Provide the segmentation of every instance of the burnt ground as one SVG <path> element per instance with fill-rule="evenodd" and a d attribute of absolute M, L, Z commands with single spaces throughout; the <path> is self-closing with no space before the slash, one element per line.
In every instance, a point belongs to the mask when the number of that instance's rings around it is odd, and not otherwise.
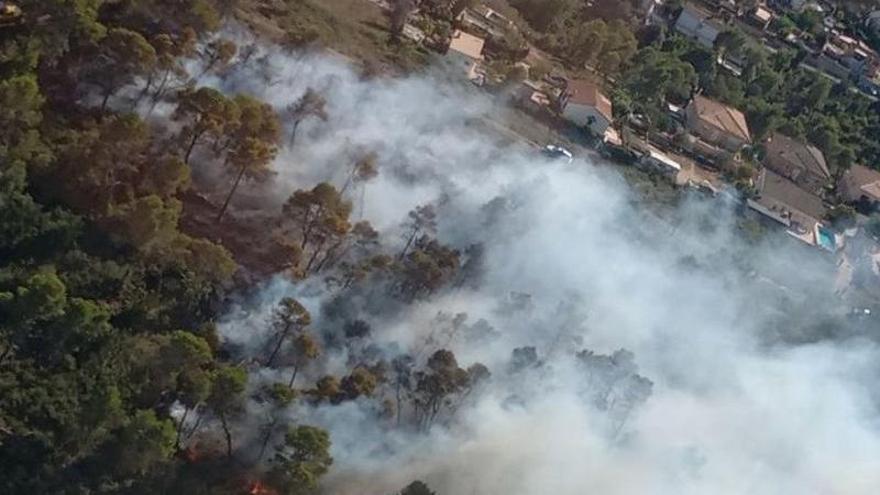
<path fill-rule="evenodd" d="M 178 197 L 183 202 L 183 212 L 180 222 L 180 229 L 190 236 L 208 239 L 226 248 L 240 267 L 239 277 L 246 281 L 253 281 L 266 278 L 291 267 L 291 258 L 289 252 L 274 235 L 274 227 L 278 219 L 276 215 L 265 212 L 249 212 L 246 219 L 242 213 L 230 208 L 220 223 L 216 220 L 220 207 L 195 189 L 191 189 Z"/>
<path fill-rule="evenodd" d="M 271 42 L 293 47 L 302 44 L 316 45 L 331 52 L 342 55 L 357 65 L 379 67 L 378 74 L 393 75 L 408 67 L 419 66 L 425 62 L 425 54 L 411 47 L 393 48 L 388 45 L 387 21 L 381 8 L 369 0 L 244 0 L 239 6 L 235 17 L 257 36 Z M 223 198 L 207 181 L 194 180 L 192 188 L 178 197 L 184 205 L 180 223 L 181 230 L 190 236 L 204 238 L 226 247 L 240 268 L 237 278 L 245 285 L 291 268 L 291 253 L 275 235 L 279 213 L 272 208 L 249 203 L 239 193 L 221 222 L 216 221 Z"/>

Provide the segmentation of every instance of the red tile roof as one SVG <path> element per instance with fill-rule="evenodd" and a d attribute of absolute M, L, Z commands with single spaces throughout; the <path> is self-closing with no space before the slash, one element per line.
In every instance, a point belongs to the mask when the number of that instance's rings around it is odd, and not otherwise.
<path fill-rule="evenodd" d="M 610 99 L 602 93 L 598 85 L 588 80 L 569 80 L 566 90 L 567 104 L 571 103 L 593 107 L 597 109 L 600 114 L 607 118 L 609 122 L 613 120 L 612 104 Z"/>
<path fill-rule="evenodd" d="M 799 214 L 820 221 L 825 215 L 826 209 L 821 198 L 810 193 L 789 180 L 765 168 L 761 173 L 756 184 L 757 194 L 755 201 L 767 208 L 778 213 L 784 213 L 790 216 Z"/>
<path fill-rule="evenodd" d="M 819 149 L 804 141 L 794 139 L 779 133 L 774 133 L 767 141 L 765 148 L 767 156 L 767 166 L 778 173 L 794 179 L 796 167 L 801 168 L 826 179 L 830 179 L 831 175 L 823 154 Z"/>
<path fill-rule="evenodd" d="M 880 201 L 880 172 L 861 165 L 854 165 L 841 177 L 841 182 L 844 187 L 844 192 L 856 196 L 848 199 L 857 200 L 859 195 L 863 195 L 868 197 L 875 201 Z"/>
<path fill-rule="evenodd" d="M 485 44 L 485 40 L 481 38 L 459 30 L 456 30 L 453 34 L 450 41 L 449 49 L 460 53 L 474 60 L 482 60 L 482 52 Z"/>
<path fill-rule="evenodd" d="M 738 137 L 747 142 L 751 141 L 750 132 L 744 114 L 736 109 L 697 94 L 692 102 L 696 111 L 697 116 L 703 121 L 727 133 Z"/>

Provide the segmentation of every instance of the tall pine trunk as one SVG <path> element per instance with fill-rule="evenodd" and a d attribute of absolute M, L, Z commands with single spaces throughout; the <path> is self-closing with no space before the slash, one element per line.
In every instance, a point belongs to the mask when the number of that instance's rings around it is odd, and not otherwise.
<path fill-rule="evenodd" d="M 231 433 L 227 419 L 225 414 L 221 414 L 220 419 L 226 442 L 227 450 L 227 456 L 230 460 L 232 457 L 232 438 Z"/>
<path fill-rule="evenodd" d="M 402 385 L 399 379 L 396 385 L 396 393 L 395 391 L 396 399 L 396 422 L 398 427 L 400 427 L 401 423 L 402 402 L 401 401 L 401 391 Z"/>
<path fill-rule="evenodd" d="M 412 244 L 420 230 L 418 227 L 415 227 L 412 232 L 399 256 L 399 260 L 403 260 L 405 256 Z"/>
<path fill-rule="evenodd" d="M 271 367 L 284 341 L 285 341 L 290 330 L 290 324 L 284 328 L 284 329 L 279 335 L 277 342 L 267 361 L 266 366 Z"/>
<path fill-rule="evenodd" d="M 200 428 L 203 420 L 206 415 L 199 413 L 195 423 L 193 426 L 185 436 L 184 439 L 188 441 Z M 197 412 L 197 408 L 193 410 Z"/>
<path fill-rule="evenodd" d="M 266 426 L 265 432 L 261 441 L 261 447 L 256 461 L 260 461 L 263 457 L 274 430 L 278 422 L 278 418 L 277 415 L 273 415 L 271 422 Z"/>
<path fill-rule="evenodd" d="M 240 169 L 232 188 L 231 188 L 219 213 L 217 219 L 218 224 L 222 219 L 226 212 L 231 200 L 239 185 L 241 181 L 246 170 L 246 166 L 243 165 Z"/>
<path fill-rule="evenodd" d="M 177 452 L 180 450 L 180 444 L 181 442 L 183 429 L 185 425 L 186 420 L 191 408 L 187 406 L 178 424 L 176 435 L 174 451 Z"/>
<path fill-rule="evenodd" d="M 184 164 L 188 165 L 193 151 L 198 141 L 201 136 L 201 133 L 194 133 L 187 148 L 184 158 Z"/>
<path fill-rule="evenodd" d="M 319 243 L 315 248 L 315 250 L 310 257 L 305 268 L 306 273 L 310 273 L 313 266 L 318 257 L 322 251 L 323 247 L 326 242 L 326 238 Z"/>
<path fill-rule="evenodd" d="M 294 121 L 291 132 L 289 140 L 289 147 L 293 147 L 295 143 L 297 131 L 302 119 L 298 119 Z"/>
<path fill-rule="evenodd" d="M 311 239 L 311 235 L 317 223 L 323 215 L 324 207 L 320 206 L 313 215 L 307 214 L 307 216 L 303 228 L 303 237 L 300 246 L 301 250 L 305 250 Z"/>
<path fill-rule="evenodd" d="M 107 90 L 109 91 L 105 91 L 100 108 L 100 109 L 103 113 L 105 111 L 108 104 L 109 99 L 112 95 L 112 91 Z"/>
<path fill-rule="evenodd" d="M 153 84 L 154 80 L 154 74 L 150 73 L 147 78 L 144 87 L 132 103 L 132 110 L 135 110 L 140 103 L 148 94 Z"/>
<path fill-rule="evenodd" d="M 299 367 L 299 362 L 297 362 L 297 363 L 294 367 L 291 378 L 289 382 L 289 389 L 293 389 L 294 384 L 298 373 Z"/>

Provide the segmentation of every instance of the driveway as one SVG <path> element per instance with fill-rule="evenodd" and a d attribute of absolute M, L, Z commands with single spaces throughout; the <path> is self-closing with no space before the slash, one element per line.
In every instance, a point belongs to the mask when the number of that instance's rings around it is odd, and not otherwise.
<path fill-rule="evenodd" d="M 675 179 L 676 186 L 684 186 L 690 181 L 696 184 L 706 181 L 714 187 L 719 188 L 723 184 L 718 173 L 701 167 L 693 160 L 685 156 L 669 152 L 663 152 L 668 156 L 680 164 L 681 168 Z"/>

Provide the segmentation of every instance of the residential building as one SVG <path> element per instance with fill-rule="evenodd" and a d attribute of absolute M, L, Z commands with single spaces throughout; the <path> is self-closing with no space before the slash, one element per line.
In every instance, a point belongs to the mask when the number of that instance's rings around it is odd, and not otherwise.
<path fill-rule="evenodd" d="M 797 234 L 804 235 L 812 233 L 826 213 L 826 208 L 820 198 L 800 188 L 793 182 L 765 168 L 760 174 L 756 183 L 757 195 L 747 201 L 748 206 L 754 210 L 784 225 Z"/>
<path fill-rule="evenodd" d="M 880 172 L 861 165 L 853 165 L 848 171 L 843 174 L 838 184 L 838 190 L 842 197 L 848 202 L 854 203 L 865 201 L 875 205 L 880 204 Z"/>
<path fill-rule="evenodd" d="M 683 8 L 676 21 L 674 26 L 677 31 L 683 35 L 696 41 L 708 48 L 713 48 L 716 38 L 723 30 L 723 26 L 720 21 L 716 20 L 710 12 L 699 9 L 691 5 L 686 5 Z"/>
<path fill-rule="evenodd" d="M 644 25 L 659 24 L 664 23 L 665 19 L 662 12 L 663 2 L 662 0 L 642 0 L 641 10 L 644 12 L 643 21 Z"/>
<path fill-rule="evenodd" d="M 482 5 L 478 5 L 472 8 L 467 8 L 463 10 L 457 19 L 461 25 L 479 32 L 491 37 L 500 38 L 504 37 L 508 31 L 517 29 L 515 24 L 498 12 L 488 7 Z"/>
<path fill-rule="evenodd" d="M 740 14 L 740 9 L 736 0 L 700 0 L 700 3 L 713 12 L 722 12 L 722 11 L 735 16 Z"/>
<path fill-rule="evenodd" d="M 674 178 L 681 172 L 681 165 L 673 159 L 655 148 L 650 147 L 641 158 L 641 164 L 646 167 L 663 175 Z"/>
<path fill-rule="evenodd" d="M 849 66 L 845 65 L 840 59 L 829 55 L 824 50 L 817 55 L 813 54 L 808 55 L 801 64 L 811 67 L 815 70 L 823 72 L 831 77 L 843 80 L 847 80 L 851 77 L 852 71 Z"/>
<path fill-rule="evenodd" d="M 589 128 L 591 132 L 598 136 L 604 136 L 613 121 L 612 104 L 610 99 L 602 93 L 598 85 L 588 80 L 570 80 L 558 101 L 563 117 L 578 126 Z"/>
<path fill-rule="evenodd" d="M 450 65 L 457 69 L 460 68 L 467 74 L 468 79 L 473 79 L 477 77 L 477 70 L 479 62 L 483 60 L 482 52 L 485 45 L 485 40 L 481 38 L 459 30 L 453 32 L 445 58 Z"/>
<path fill-rule="evenodd" d="M 846 67 L 854 74 L 859 74 L 863 72 L 869 64 L 877 62 L 880 58 L 875 50 L 874 50 L 863 41 L 849 36 L 837 33 L 833 33 L 828 39 L 822 49 L 823 53 L 837 60 Z"/>
<path fill-rule="evenodd" d="M 774 16 L 772 11 L 767 6 L 758 5 L 749 13 L 748 20 L 749 23 L 763 30 L 767 29 L 772 21 Z"/>
<path fill-rule="evenodd" d="M 675 182 L 682 170 L 683 166 L 678 157 L 673 156 L 648 142 L 641 137 L 633 133 L 632 129 L 624 129 L 626 149 L 630 152 L 633 159 L 631 163 L 646 171 L 661 175 Z"/>
<path fill-rule="evenodd" d="M 867 64 L 858 81 L 859 88 L 868 93 L 876 97 L 880 96 L 880 60 L 878 60 Z"/>
<path fill-rule="evenodd" d="M 764 162 L 765 167 L 795 183 L 800 187 L 816 195 L 820 195 L 831 180 L 831 175 L 823 153 L 817 148 L 803 141 L 797 140 L 779 133 L 774 133 L 766 142 L 764 146 L 765 154 Z"/>
<path fill-rule="evenodd" d="M 738 110 L 700 95 L 696 95 L 686 108 L 687 126 L 691 133 L 703 140 L 732 152 L 736 152 L 751 141 L 751 135 L 744 114 Z"/>
<path fill-rule="evenodd" d="M 515 87 L 512 94 L 513 98 L 521 107 L 531 110 L 542 110 L 551 107 L 551 99 L 547 94 L 545 86 L 541 83 L 526 79 Z"/>
<path fill-rule="evenodd" d="M 425 32 L 413 25 L 408 23 L 403 26 L 402 34 L 404 37 L 418 44 L 423 43 L 427 38 Z"/>

